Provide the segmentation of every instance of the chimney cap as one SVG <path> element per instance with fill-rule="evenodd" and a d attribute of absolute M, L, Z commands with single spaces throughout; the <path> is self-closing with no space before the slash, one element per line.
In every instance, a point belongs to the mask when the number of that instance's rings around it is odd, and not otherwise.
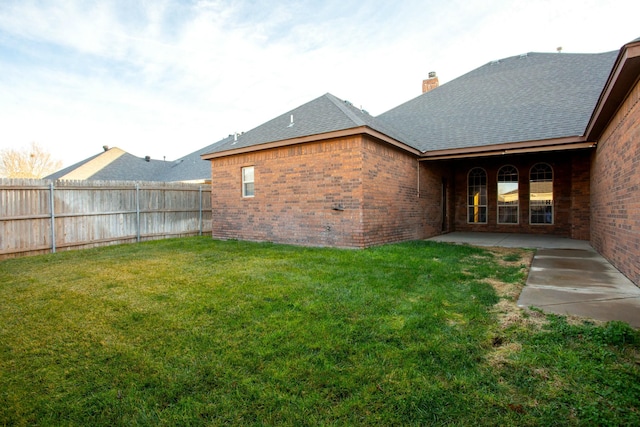
<path fill-rule="evenodd" d="M 144 159 L 146 162 L 150 162 L 151 158 L 150 156 L 145 156 Z"/>
<path fill-rule="evenodd" d="M 432 78 L 436 77 L 436 73 L 435 71 L 431 71 L 428 73 L 428 77 L 431 78 Z"/>

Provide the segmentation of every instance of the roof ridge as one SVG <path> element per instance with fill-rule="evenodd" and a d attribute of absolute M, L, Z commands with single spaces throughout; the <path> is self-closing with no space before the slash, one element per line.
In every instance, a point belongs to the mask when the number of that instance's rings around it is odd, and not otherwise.
<path fill-rule="evenodd" d="M 119 158 L 128 153 L 125 151 L 117 147 L 111 147 L 111 148 L 95 156 L 78 167 L 62 176 L 58 179 L 73 180 L 82 180 L 87 179 L 94 175 L 98 171 L 103 169 Z"/>
<path fill-rule="evenodd" d="M 355 125 L 359 126 L 363 126 L 369 124 L 360 117 L 353 111 L 349 107 L 353 105 L 346 100 L 342 100 L 331 94 L 328 93 L 324 95 L 345 114 Z"/>
<path fill-rule="evenodd" d="M 610 54 L 618 51 L 594 52 L 552 52 L 532 51 L 528 51 L 516 55 L 512 55 L 505 57 L 497 59 L 492 60 L 483 65 L 493 65 L 500 62 L 515 59 L 521 59 L 530 56 L 538 55 L 542 56 L 555 57 L 559 55 L 565 56 L 571 56 L 575 57 L 582 56 L 589 56 L 591 57 L 599 55 L 605 55 Z M 469 72 L 476 71 L 472 70 Z"/>
<path fill-rule="evenodd" d="M 588 121 L 618 53 L 612 51 L 599 53 L 549 53 L 531 52 L 526 55 L 516 55 L 487 63 L 442 85 L 438 89 L 421 94 L 381 114 L 377 118 L 406 138 L 406 143 L 423 152 L 466 147 L 477 147 L 512 142 L 540 140 L 583 135 Z"/>

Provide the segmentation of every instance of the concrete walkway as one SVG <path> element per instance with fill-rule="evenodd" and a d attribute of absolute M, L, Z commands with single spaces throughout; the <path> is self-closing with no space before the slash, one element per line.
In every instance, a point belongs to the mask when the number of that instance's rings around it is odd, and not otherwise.
<path fill-rule="evenodd" d="M 604 321 L 621 320 L 636 328 L 640 328 L 640 288 L 636 286 L 590 246 L 588 242 L 560 237 L 504 233 L 471 233 L 455 232 L 428 239 L 434 241 L 484 246 L 536 248 L 526 285 L 518 299 L 518 307 L 537 307 L 546 312 L 565 315 L 575 315 Z"/>

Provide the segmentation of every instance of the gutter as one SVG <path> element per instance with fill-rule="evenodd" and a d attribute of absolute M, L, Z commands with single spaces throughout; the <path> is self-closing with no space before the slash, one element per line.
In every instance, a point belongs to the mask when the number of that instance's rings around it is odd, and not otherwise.
<path fill-rule="evenodd" d="M 584 137 L 580 136 L 570 137 L 556 138 L 544 140 L 526 141 L 475 147 L 468 147 L 456 149 L 436 150 L 423 153 L 419 160 L 426 161 L 456 159 L 507 155 L 571 150 L 592 148 L 596 146 L 595 141 L 589 141 Z"/>
<path fill-rule="evenodd" d="M 598 140 L 629 94 L 630 91 L 640 79 L 640 41 L 633 41 L 623 46 L 613 67 L 610 75 L 587 126 L 586 134 L 589 139 Z"/>
<path fill-rule="evenodd" d="M 412 147 L 371 128 L 368 126 L 364 125 L 358 127 L 306 136 L 254 145 L 218 152 L 210 153 L 201 155 L 202 160 L 210 160 L 223 157 L 270 149 L 290 146 L 312 142 L 321 141 L 351 136 L 367 135 L 402 150 L 418 156 L 422 153 L 420 151 Z"/>

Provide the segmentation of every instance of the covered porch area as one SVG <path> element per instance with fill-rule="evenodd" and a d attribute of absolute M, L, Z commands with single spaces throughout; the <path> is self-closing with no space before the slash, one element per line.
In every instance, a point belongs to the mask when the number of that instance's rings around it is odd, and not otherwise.
<path fill-rule="evenodd" d="M 541 152 L 427 160 L 422 160 L 423 165 L 435 169 L 436 164 L 444 172 L 442 176 L 442 231 L 524 234 L 559 236 L 586 241 L 590 241 L 590 170 L 592 149 L 579 148 L 553 152 Z"/>

